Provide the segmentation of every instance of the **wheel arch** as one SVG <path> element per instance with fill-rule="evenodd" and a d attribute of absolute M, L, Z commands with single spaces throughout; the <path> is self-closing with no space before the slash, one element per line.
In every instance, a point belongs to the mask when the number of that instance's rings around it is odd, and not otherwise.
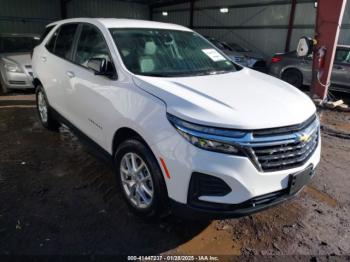
<path fill-rule="evenodd" d="M 121 127 L 115 132 L 112 141 L 112 154 L 114 155 L 119 145 L 124 141 L 128 139 L 135 138 L 139 140 L 145 144 L 149 149 L 151 149 L 150 147 L 145 140 L 138 132 L 133 129 L 129 127 Z"/>
<path fill-rule="evenodd" d="M 33 83 L 34 87 L 37 88 L 37 86 L 41 85 L 42 86 L 43 86 L 40 80 L 38 79 L 40 78 L 34 78 Z"/>

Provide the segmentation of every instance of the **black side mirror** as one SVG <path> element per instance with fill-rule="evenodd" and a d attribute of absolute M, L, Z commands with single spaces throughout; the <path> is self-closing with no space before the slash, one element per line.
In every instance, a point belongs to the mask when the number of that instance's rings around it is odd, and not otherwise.
<path fill-rule="evenodd" d="M 104 58 L 92 58 L 88 60 L 87 67 L 91 69 L 95 72 L 95 75 L 103 75 L 108 77 L 112 79 L 115 79 L 116 77 L 115 70 L 113 64 L 106 59 Z"/>

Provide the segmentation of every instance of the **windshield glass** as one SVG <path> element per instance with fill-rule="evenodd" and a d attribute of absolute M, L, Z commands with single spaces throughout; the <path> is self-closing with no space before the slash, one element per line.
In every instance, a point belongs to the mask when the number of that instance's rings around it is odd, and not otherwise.
<path fill-rule="evenodd" d="M 156 29 L 129 29 L 112 28 L 110 31 L 119 51 L 125 66 L 132 72 L 136 74 L 143 75 L 164 77 L 179 76 L 189 76 L 215 74 L 236 71 L 235 65 L 227 59 L 209 43 L 196 33 L 184 31 Z"/>
<path fill-rule="evenodd" d="M 31 52 L 36 45 L 39 44 L 39 38 L 37 37 L 11 36 L 0 36 L 0 52 L 3 53 L 24 52 Z"/>

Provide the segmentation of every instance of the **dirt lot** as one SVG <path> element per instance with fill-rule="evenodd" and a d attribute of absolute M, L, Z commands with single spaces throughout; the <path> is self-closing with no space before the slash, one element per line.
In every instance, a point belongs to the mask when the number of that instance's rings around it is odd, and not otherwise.
<path fill-rule="evenodd" d="M 325 258 L 329 256 L 342 255 L 341 259 L 349 259 L 350 247 L 350 113 L 323 111 L 321 117 L 324 130 L 322 137 L 323 150 L 321 163 L 312 182 L 296 199 L 275 208 L 245 218 L 206 222 L 202 221 L 190 222 L 171 217 L 156 223 L 146 223 L 130 214 L 115 187 L 115 179 L 110 167 L 94 156 L 65 128 L 61 128 L 59 133 L 48 132 L 40 126 L 34 107 L 33 94 L 32 95 L 0 97 L 0 254 L 128 254 L 200 254 L 223 255 L 307 255 L 311 256 L 328 255 L 319 258 Z"/>

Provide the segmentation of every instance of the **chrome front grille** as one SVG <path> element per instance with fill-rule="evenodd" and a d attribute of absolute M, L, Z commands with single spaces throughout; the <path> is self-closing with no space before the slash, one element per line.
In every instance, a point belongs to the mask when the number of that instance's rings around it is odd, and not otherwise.
<path fill-rule="evenodd" d="M 310 157 L 315 150 L 318 144 L 318 137 L 319 135 L 316 129 L 315 132 L 309 135 L 307 141 L 301 141 L 289 143 L 284 143 L 276 145 L 268 146 L 258 146 L 252 147 L 252 152 L 255 157 L 256 164 L 264 171 L 276 171 L 285 169 L 294 168 L 303 165 Z"/>
<path fill-rule="evenodd" d="M 319 141 L 319 120 L 314 116 L 298 126 L 295 126 L 265 130 L 261 130 L 253 131 L 251 138 L 248 144 L 246 144 L 245 149 L 248 155 L 254 164 L 260 171 L 269 172 L 289 169 L 301 166 L 310 158 L 316 149 Z"/>

